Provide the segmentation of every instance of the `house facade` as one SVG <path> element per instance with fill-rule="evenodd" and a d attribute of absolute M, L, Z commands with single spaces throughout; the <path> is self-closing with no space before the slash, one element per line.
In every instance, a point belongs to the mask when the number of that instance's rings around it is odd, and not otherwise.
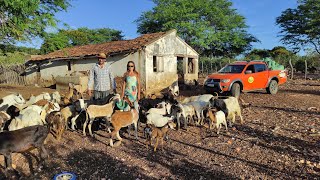
<path fill-rule="evenodd" d="M 57 77 L 66 77 L 71 76 L 76 72 L 80 72 L 87 74 L 92 67 L 98 60 L 97 56 L 100 52 L 107 54 L 107 64 L 111 66 L 111 69 L 115 77 L 122 77 L 126 70 L 126 65 L 128 61 L 135 61 L 136 69 L 140 74 L 142 87 L 146 95 L 158 92 L 168 87 L 174 82 L 179 80 L 179 83 L 185 83 L 189 84 L 198 79 L 198 53 L 193 49 L 178 36 L 175 29 L 170 31 L 148 34 L 143 35 L 135 39 L 131 40 L 116 41 L 95 45 L 89 45 L 67 48 L 44 55 L 34 56 L 26 63 L 27 67 L 26 74 L 26 80 L 28 84 L 33 84 L 37 83 L 43 86 L 49 86 L 55 84 Z M 117 86 L 121 86 L 118 82 Z"/>

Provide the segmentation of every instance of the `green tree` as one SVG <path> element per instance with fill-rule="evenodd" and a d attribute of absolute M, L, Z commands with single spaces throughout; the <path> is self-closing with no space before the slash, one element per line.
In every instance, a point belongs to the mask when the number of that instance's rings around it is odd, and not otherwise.
<path fill-rule="evenodd" d="M 0 44 L 10 43 L 14 43 L 16 41 L 22 41 L 29 40 L 34 37 L 40 36 L 41 37 L 45 34 L 45 29 L 49 26 L 56 26 L 57 20 L 54 16 L 54 14 L 60 11 L 65 11 L 70 5 L 70 0 L 2 0 L 0 3 Z"/>
<path fill-rule="evenodd" d="M 156 6 L 150 11 L 144 12 L 136 21 L 138 25 L 138 32 L 142 34 L 162 31 L 166 31 L 172 29 L 177 29 L 178 34 L 190 45 L 203 55 L 210 56 L 226 56 L 233 57 L 251 48 L 250 42 L 257 42 L 257 39 L 247 32 L 247 26 L 245 23 L 245 18 L 237 13 L 235 9 L 232 9 L 232 3 L 227 0 L 176 0 L 153 0 Z"/>
<path fill-rule="evenodd" d="M 260 60 L 264 58 L 271 57 L 270 51 L 266 49 L 254 49 L 248 53 L 247 54 L 245 57 L 245 59 L 250 60 Z"/>
<path fill-rule="evenodd" d="M 71 29 L 64 30 L 66 29 L 59 30 L 58 33 L 50 33 L 45 36 L 44 41 L 40 49 L 41 53 L 45 54 L 53 51 L 62 49 L 66 47 L 79 46 L 79 45 L 96 44 L 101 43 L 118 40 L 122 40 L 123 38 L 122 32 L 117 30 L 107 28 L 93 29 L 83 28 L 79 28 L 75 30 Z"/>
<path fill-rule="evenodd" d="M 298 50 L 311 46 L 320 55 L 320 25 L 319 27 L 320 21 L 320 0 L 298 0 L 299 5 L 294 9 L 289 8 L 282 12 L 281 16 L 277 17 L 276 21 L 277 25 L 279 25 L 281 29 L 280 33 L 281 41 L 294 47 L 292 48 Z"/>
<path fill-rule="evenodd" d="M 33 54 L 33 55 L 41 53 L 40 52 L 40 50 L 38 49 L 26 47 L 19 46 L 15 46 L 11 44 L 0 44 L 0 50 L 1 54 L 12 53 L 16 52 L 20 52 L 28 54 Z"/>

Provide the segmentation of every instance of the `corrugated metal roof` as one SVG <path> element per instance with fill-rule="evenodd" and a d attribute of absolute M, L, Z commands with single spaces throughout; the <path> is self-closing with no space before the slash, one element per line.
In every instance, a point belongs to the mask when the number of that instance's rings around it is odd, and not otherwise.
<path fill-rule="evenodd" d="M 144 46 L 149 44 L 157 40 L 165 35 L 171 31 L 167 32 L 162 32 L 147 34 L 145 34 L 137 38 L 131 40 L 113 41 L 100 44 L 94 44 L 65 48 L 61 50 L 55 51 L 45 55 L 39 55 L 31 56 L 31 59 L 28 61 L 37 61 L 53 59 L 63 59 L 71 57 L 92 56 L 98 55 L 100 53 L 104 53 L 107 55 L 114 53 L 128 52 L 137 50 Z"/>

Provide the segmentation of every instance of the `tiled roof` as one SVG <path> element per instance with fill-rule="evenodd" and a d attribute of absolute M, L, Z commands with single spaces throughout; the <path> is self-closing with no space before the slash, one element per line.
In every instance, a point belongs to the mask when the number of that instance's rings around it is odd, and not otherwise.
<path fill-rule="evenodd" d="M 117 53 L 134 51 L 157 40 L 166 34 L 166 32 L 159 32 L 157 33 L 145 34 L 137 38 L 131 40 L 113 41 L 100 44 L 94 44 L 65 48 L 61 50 L 55 51 L 45 55 L 40 55 L 32 56 L 30 60 L 28 61 L 38 61 L 52 59 L 62 59 L 71 57 L 90 56 L 98 55 L 100 53 L 104 53 L 108 55 L 112 54 L 113 53 Z"/>

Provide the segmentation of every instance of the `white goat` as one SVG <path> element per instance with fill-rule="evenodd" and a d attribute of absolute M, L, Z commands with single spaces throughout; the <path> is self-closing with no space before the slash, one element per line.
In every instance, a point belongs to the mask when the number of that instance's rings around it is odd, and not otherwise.
<path fill-rule="evenodd" d="M 181 117 L 185 118 L 184 126 L 186 129 L 187 125 L 187 122 L 190 122 L 193 118 L 195 115 L 195 110 L 193 106 L 194 105 L 188 104 L 184 104 L 178 103 L 177 105 L 181 110 L 181 112 L 177 113 L 177 118 L 178 128 L 180 128 L 180 119 Z"/>
<path fill-rule="evenodd" d="M 169 117 L 154 113 L 153 114 L 149 114 L 145 117 L 147 117 L 147 124 L 151 124 L 155 126 L 156 127 L 162 127 L 169 123 L 168 122 L 173 120 L 174 117 L 173 116 Z"/>
<path fill-rule="evenodd" d="M 187 103 L 195 101 L 202 101 L 209 102 L 210 99 L 214 97 L 213 95 L 209 94 L 202 94 L 204 95 L 195 96 L 187 97 L 180 103 Z"/>
<path fill-rule="evenodd" d="M 197 123 L 198 125 L 202 125 L 203 123 L 204 116 L 203 113 L 204 110 L 209 107 L 210 103 L 209 102 L 201 101 L 195 101 L 187 103 L 187 105 L 191 105 L 193 106 L 198 119 Z"/>
<path fill-rule="evenodd" d="M 19 116 L 14 118 L 11 122 L 8 128 L 9 128 L 9 131 L 11 131 L 19 129 L 30 126 L 37 125 L 42 125 L 46 124 L 46 123 L 45 119 L 47 114 L 57 109 L 54 104 L 55 103 L 48 102 L 45 106 L 41 107 L 41 106 L 34 105 L 30 106 L 25 109 L 21 111 Z"/>
<path fill-rule="evenodd" d="M 227 113 L 227 120 L 231 120 L 232 124 L 233 122 L 234 124 L 236 115 L 238 115 L 240 118 L 240 123 L 243 124 L 243 119 L 241 113 L 241 109 L 237 98 L 233 97 L 229 97 L 226 99 L 216 99 L 210 100 L 210 102 L 212 106 L 217 108 L 217 110 L 222 110 L 226 115 Z"/>
<path fill-rule="evenodd" d="M 60 104 L 61 100 L 61 96 L 59 92 L 57 91 L 56 91 L 52 93 L 51 96 L 51 101 L 56 103 Z"/>
<path fill-rule="evenodd" d="M 160 105 L 160 108 L 150 108 L 147 112 L 147 113 L 152 114 L 154 113 L 162 115 L 170 114 L 171 112 L 171 103 L 169 103 L 162 101 L 164 102 L 159 103 L 158 106 L 159 107 Z"/>
<path fill-rule="evenodd" d="M 209 116 L 210 121 L 211 123 L 210 122 L 210 127 L 208 128 L 212 129 L 212 125 L 213 127 L 214 123 L 217 129 L 217 134 L 219 134 L 219 132 L 223 123 L 224 127 L 225 126 L 227 132 L 227 127 L 226 118 L 224 112 L 220 110 L 221 111 L 215 111 L 212 109 L 208 109 L 207 116 Z"/>
<path fill-rule="evenodd" d="M 179 90 L 178 81 L 176 81 L 171 85 L 169 87 L 169 91 L 175 96 L 179 96 Z"/>
<path fill-rule="evenodd" d="M 111 102 L 104 105 L 89 105 L 86 109 L 86 120 L 83 126 L 83 135 L 86 135 L 85 128 L 86 130 L 87 123 L 90 135 L 93 137 L 92 131 L 91 128 L 93 122 L 95 118 L 100 117 L 104 117 L 108 122 L 111 115 L 112 115 L 115 104 L 115 102 L 119 100 L 121 95 L 117 94 L 115 96 L 111 98 L 112 100 Z M 89 125 L 88 123 L 89 122 Z"/>
<path fill-rule="evenodd" d="M 1 99 L 0 100 L 0 111 L 6 111 L 8 107 L 12 106 L 13 105 L 19 106 L 20 105 L 25 104 L 26 101 L 25 100 L 22 96 L 21 94 L 11 94 L 6 96 Z"/>

